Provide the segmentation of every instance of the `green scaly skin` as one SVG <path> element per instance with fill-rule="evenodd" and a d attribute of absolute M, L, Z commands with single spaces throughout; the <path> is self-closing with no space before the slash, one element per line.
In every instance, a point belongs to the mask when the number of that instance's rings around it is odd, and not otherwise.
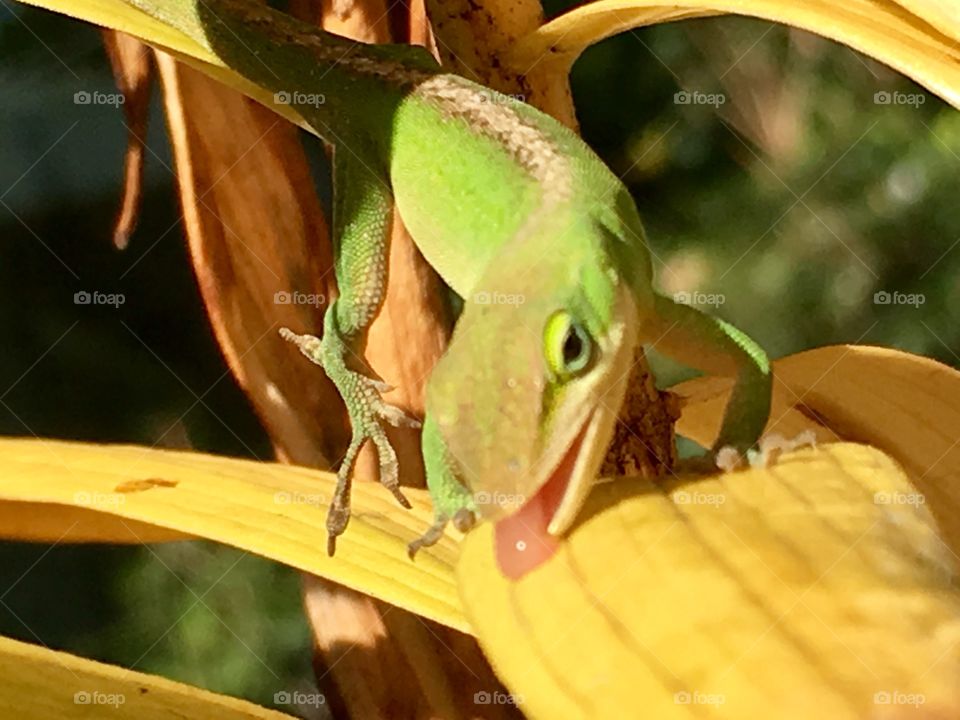
<path fill-rule="evenodd" d="M 730 325 L 655 295 L 643 228 L 627 189 L 577 136 L 545 114 L 440 69 L 425 51 L 409 46 L 365 46 L 316 29 L 266 7 L 242 0 L 128 0 L 130 4 L 186 33 L 254 84 L 290 96 L 309 128 L 334 144 L 336 274 L 341 295 L 325 316 L 323 339 L 283 331 L 310 359 L 323 367 L 343 395 L 353 427 L 353 441 L 338 474 L 338 491 L 328 517 L 329 553 L 349 520 L 350 469 L 363 441 L 372 440 L 380 456 L 381 481 L 406 505 L 398 486 L 396 460 L 383 426 L 416 422 L 382 400 L 383 381 L 365 375 L 359 359 L 370 324 L 382 305 L 387 267 L 389 218 L 394 203 L 422 254 L 465 303 L 450 345 L 429 380 L 422 448 L 437 521 L 424 537 L 410 545 L 411 554 L 437 540 L 449 520 L 465 531 L 478 516 L 496 519 L 516 510 L 550 479 L 565 456 L 575 460 L 567 488 L 548 529 L 562 535 L 575 520 L 609 444 L 637 343 L 655 343 L 657 349 L 695 368 L 737 377 L 715 449 L 730 445 L 743 452 L 755 445 L 769 414 L 771 377 L 766 355 L 753 341 Z"/>

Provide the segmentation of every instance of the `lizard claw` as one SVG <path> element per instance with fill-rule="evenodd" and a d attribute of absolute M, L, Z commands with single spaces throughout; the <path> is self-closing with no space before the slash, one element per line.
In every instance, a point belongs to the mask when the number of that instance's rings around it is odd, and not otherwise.
<path fill-rule="evenodd" d="M 762 468 L 770 466 L 776 463 L 782 454 L 804 447 L 816 447 L 817 441 L 814 431 L 808 429 L 789 439 L 777 433 L 763 436 L 758 443 L 758 449 L 747 451 L 747 457 L 750 467 L 757 467 Z"/>
<path fill-rule="evenodd" d="M 337 538 L 345 531 L 350 518 L 349 495 L 349 488 L 346 493 L 345 502 L 339 495 L 335 498 L 328 511 L 326 525 L 328 534 L 327 547 L 327 553 L 331 558 L 335 554 Z"/>
<path fill-rule="evenodd" d="M 436 516 L 434 523 L 421 537 L 408 544 L 408 556 L 412 561 L 420 549 L 435 545 L 442 537 L 447 525 L 451 523 L 459 532 L 466 533 L 476 525 L 478 519 L 475 511 L 469 508 L 461 508 L 455 512 L 451 519 L 444 515 Z"/>
<path fill-rule="evenodd" d="M 370 380 L 377 391 L 384 394 L 390 392 L 396 388 L 394 386 L 387 383 L 381 379 L 369 375 L 365 375 Z"/>
<path fill-rule="evenodd" d="M 438 516 L 433 523 L 421 537 L 409 543 L 407 548 L 409 560 L 414 560 L 417 552 L 422 548 L 434 545 L 440 540 L 449 521 L 445 516 Z"/>
<path fill-rule="evenodd" d="M 408 427 L 416 429 L 420 428 L 423 424 L 418 420 L 411 416 L 402 409 L 396 406 L 384 403 L 381 409 L 381 417 L 394 427 Z"/>
<path fill-rule="evenodd" d="M 351 443 L 338 471 L 338 481 L 336 493 L 328 513 L 327 523 L 328 537 L 328 554 L 333 555 L 337 537 L 345 531 L 350 517 L 350 496 L 352 467 L 360 450 L 368 439 L 374 444 L 379 460 L 379 483 L 390 491 L 400 505 L 407 509 L 412 507 L 400 488 L 399 475 L 399 465 L 396 453 L 386 433 L 384 425 L 417 427 L 421 424 L 398 407 L 383 402 L 376 387 L 376 381 L 353 371 L 347 371 L 351 376 L 344 385 L 351 388 L 351 395 L 344 395 L 353 429 Z"/>
<path fill-rule="evenodd" d="M 746 468 L 764 468 L 776 464 L 781 454 L 806 446 L 816 447 L 816 437 L 812 430 L 805 430 L 791 440 L 776 433 L 762 436 L 755 447 L 742 452 L 733 446 L 723 446 L 714 453 L 684 461 L 678 465 L 678 469 L 695 474 L 706 474 L 714 472 L 718 469 L 725 473 Z"/>
<path fill-rule="evenodd" d="M 343 340 L 334 332 L 326 332 L 323 339 L 308 335 L 298 335 L 284 327 L 279 332 L 283 338 L 295 344 L 311 361 L 322 366 L 339 391 L 347 408 L 352 428 L 351 442 L 339 468 L 336 491 L 327 516 L 328 554 L 332 556 L 335 551 L 337 537 L 345 531 L 351 515 L 350 502 L 352 470 L 360 450 L 368 440 L 374 444 L 378 456 L 380 483 L 391 492 L 400 505 L 408 509 L 412 507 L 400 488 L 397 455 L 386 433 L 386 426 L 419 428 L 422 424 L 399 407 L 384 402 L 380 394 L 393 389 L 384 381 L 348 367 L 345 356 L 349 351 Z"/>

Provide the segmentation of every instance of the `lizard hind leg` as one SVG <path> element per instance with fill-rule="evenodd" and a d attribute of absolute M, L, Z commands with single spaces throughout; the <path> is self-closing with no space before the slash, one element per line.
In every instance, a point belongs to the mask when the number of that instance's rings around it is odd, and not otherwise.
<path fill-rule="evenodd" d="M 380 481 L 405 508 L 411 507 L 400 488 L 397 455 L 386 432 L 386 425 L 419 427 L 420 423 L 399 408 L 385 402 L 381 396 L 391 388 L 379 378 L 372 376 L 361 357 L 370 325 L 379 312 L 386 293 L 389 236 L 392 214 L 392 199 L 385 181 L 368 170 L 370 166 L 347 153 L 336 153 L 334 164 L 334 238 L 339 296 L 324 313 L 322 339 L 309 335 L 299 335 L 285 328 L 280 331 L 281 337 L 295 344 L 306 357 L 323 368 L 344 401 L 352 428 L 351 442 L 338 471 L 337 488 L 328 513 L 328 554 L 333 555 L 337 537 L 345 531 L 350 517 L 351 474 L 359 451 L 367 441 L 372 442 L 378 454 Z"/>

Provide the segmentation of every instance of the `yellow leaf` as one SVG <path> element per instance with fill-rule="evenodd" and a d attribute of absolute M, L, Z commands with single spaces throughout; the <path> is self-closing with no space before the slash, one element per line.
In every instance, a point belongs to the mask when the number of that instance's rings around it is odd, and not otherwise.
<path fill-rule="evenodd" d="M 898 0 L 898 3 L 917 16 L 923 19 L 938 30 L 960 40 L 960 9 L 955 0 Z"/>
<path fill-rule="evenodd" d="M 919 703 L 930 718 L 960 715 L 960 608 L 954 557 L 938 538 L 934 522 L 901 470 L 883 453 L 864 446 L 840 443 L 820 450 L 806 449 L 784 456 L 776 466 L 695 480 L 676 479 L 658 484 L 638 478 L 598 486 L 578 526 L 552 558 L 516 582 L 505 579 L 495 563 L 493 526 L 483 525 L 466 538 L 458 568 L 461 595 L 481 644 L 522 710 L 533 719 L 648 717 L 666 720 L 696 716 L 737 719 L 774 716 L 781 720 L 881 718 L 886 710 L 913 711 Z"/>
<path fill-rule="evenodd" d="M 843 440 L 865 443 L 880 448 L 899 462 L 922 493 L 953 551 L 960 554 L 960 413 L 960 372 L 930 359 L 891 349 L 865 346 L 831 346 L 800 353 L 774 362 L 774 391 L 773 406 L 767 432 L 791 438 L 805 430 L 814 430 L 820 442 Z M 671 390 L 685 399 L 683 412 L 676 431 L 709 447 L 716 435 L 731 383 L 724 378 L 702 378 L 678 385 Z"/>
<path fill-rule="evenodd" d="M 884 62 L 925 86 L 955 106 L 960 108 L 960 45 L 954 40 L 960 36 L 960 13 L 943 1 L 915 0 L 901 4 L 924 14 L 916 17 L 892 0 L 846 0 L 839 2 L 819 0 L 673 0 L 667 4 L 662 0 L 598 0 L 569 11 L 519 40 L 506 51 L 504 60 L 513 67 L 528 70 L 542 62 L 555 64 L 557 73 L 564 74 L 583 50 L 590 45 L 612 35 L 632 28 L 690 17 L 729 13 L 748 15 L 790 25 L 831 38 Z M 922 19 L 936 20 L 936 27 Z"/>
<path fill-rule="evenodd" d="M 124 32 L 152 46 L 165 51 L 226 85 L 235 89 L 265 105 L 286 119 L 313 133 L 292 105 L 274 103 L 274 94 L 246 80 L 237 73 L 227 67 L 217 55 L 174 28 L 145 14 L 122 0 L 19 0 L 24 3 L 53 11 L 109 29 Z"/>
<path fill-rule="evenodd" d="M 431 506 L 425 490 L 404 490 L 414 507 L 410 512 L 396 506 L 393 497 L 377 484 L 357 482 L 353 492 L 353 517 L 333 559 L 326 556 L 326 511 L 336 483 L 333 475 L 300 467 L 130 446 L 106 446 L 45 440 L 0 438 L 0 519 L 19 513 L 23 521 L 10 525 L 0 524 L 0 536 L 6 539 L 45 541 L 82 538 L 105 542 L 136 543 L 170 538 L 177 533 L 231 545 L 339 583 L 460 630 L 469 631 L 457 598 L 452 568 L 456 553 L 457 541 L 450 535 L 411 562 L 406 555 L 406 543 L 423 533 L 432 521 Z M 55 530 L 43 516 L 49 506 L 59 521 L 74 521 L 53 538 Z M 141 535 L 145 525 L 159 527 Z"/>
<path fill-rule="evenodd" d="M 293 716 L 263 708 L 245 701 L 213 693 L 158 677 L 100 663 L 0 637 L 0 717 L 21 720 L 69 720 L 73 718 L 109 717 L 118 720 L 166 720 L 170 718 L 205 720 L 289 720 Z"/>

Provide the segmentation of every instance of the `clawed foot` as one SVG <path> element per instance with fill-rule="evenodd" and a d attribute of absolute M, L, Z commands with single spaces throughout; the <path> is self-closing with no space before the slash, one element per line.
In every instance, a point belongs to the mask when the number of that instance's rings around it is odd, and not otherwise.
<path fill-rule="evenodd" d="M 437 543 L 442 536 L 445 529 L 449 521 L 445 516 L 439 516 L 435 521 L 421 537 L 413 541 L 408 544 L 408 557 L 413 561 L 417 552 L 422 548 L 431 546 Z"/>
<path fill-rule="evenodd" d="M 804 447 L 816 447 L 816 433 L 812 430 L 805 430 L 790 440 L 781 435 L 774 433 L 763 437 L 759 440 L 757 449 L 752 449 L 747 452 L 747 460 L 750 466 L 762 468 L 775 464 L 782 454 Z"/>
<path fill-rule="evenodd" d="M 465 533 L 474 527 L 477 521 L 477 515 L 472 509 L 462 508 L 454 514 L 452 521 L 444 515 L 439 515 L 432 526 L 419 538 L 408 544 L 408 555 L 411 560 L 415 560 L 415 555 L 420 549 L 434 545 L 440 540 L 448 523 L 451 522 L 457 530 Z"/>
<path fill-rule="evenodd" d="M 757 446 L 743 453 L 733 446 L 725 446 L 713 453 L 683 461 L 677 465 L 676 470 L 693 474 L 709 474 L 717 471 L 730 472 L 747 467 L 754 468 L 764 468 L 775 464 L 781 455 L 799 448 L 809 446 L 816 447 L 816 434 L 811 430 L 807 430 L 790 439 L 775 433 L 764 436 L 758 441 Z"/>
<path fill-rule="evenodd" d="M 347 366 L 345 355 L 349 351 L 341 338 L 331 332 L 326 333 L 323 340 L 309 335 L 298 335 L 283 327 L 279 332 L 283 338 L 297 345 L 301 352 L 313 362 L 322 366 L 339 391 L 346 405 L 352 428 L 352 439 L 338 471 L 337 488 L 327 516 L 328 543 L 327 552 L 332 556 L 335 551 L 337 537 L 343 533 L 350 519 L 350 498 L 352 469 L 360 450 L 367 440 L 373 442 L 378 456 L 380 483 L 389 490 L 403 507 L 410 509 L 411 505 L 400 489 L 397 455 L 386 433 L 386 425 L 419 428 L 420 422 L 406 414 L 401 408 L 385 403 L 380 394 L 388 392 L 393 388 L 377 378 L 367 376 Z"/>

